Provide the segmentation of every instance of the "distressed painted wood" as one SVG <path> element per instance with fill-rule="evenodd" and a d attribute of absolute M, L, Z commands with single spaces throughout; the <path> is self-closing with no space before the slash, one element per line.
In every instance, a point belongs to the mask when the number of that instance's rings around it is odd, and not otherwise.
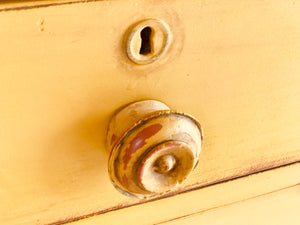
<path fill-rule="evenodd" d="M 19 10 L 30 9 L 40 7 L 48 7 L 62 5 L 67 5 L 79 3 L 84 3 L 94 1 L 100 1 L 98 0 L 1 0 L 0 5 L 0 11 L 12 11 Z"/>
<path fill-rule="evenodd" d="M 280 225 L 284 224 L 291 225 L 299 223 L 300 193 L 300 184 L 292 187 L 281 190 L 244 201 L 239 202 L 234 204 L 202 212 L 198 214 L 187 216 L 183 218 L 160 223 L 166 225 L 180 225 L 184 224 L 195 225 L 201 224 L 216 225 L 220 224 L 237 225 L 242 224 L 249 225 L 256 224 L 261 225 L 265 224 Z"/>
<path fill-rule="evenodd" d="M 109 225 L 154 224 L 203 224 L 222 224 L 226 225 L 237 224 L 266 224 L 268 220 L 278 224 L 284 219 L 289 224 L 295 223 L 299 217 L 299 189 L 300 163 L 271 170 L 207 187 L 160 200 L 151 202 L 114 211 L 103 214 L 97 215 L 68 224 L 77 225 L 90 225 L 105 224 Z M 274 214 L 271 219 L 270 213 Z"/>
<path fill-rule="evenodd" d="M 174 193 L 195 188 L 300 160 L 300 103 L 299 99 L 300 73 L 300 6 L 294 1 L 279 0 L 269 1 L 179 1 L 131 1 L 102 1 L 42 7 L 35 6 L 25 10 L 0 11 L 0 176 L 0 224 L 43 224 L 67 220 L 143 202 L 124 197 L 115 190 L 110 182 L 107 172 L 108 153 L 104 147 L 107 124 L 115 109 L 130 102 L 143 99 L 157 99 L 166 103 L 173 109 L 193 115 L 201 121 L 204 134 L 204 144 L 199 163 L 191 177 Z M 163 19 L 172 29 L 174 44 L 169 57 L 150 66 L 138 67 L 128 61 L 122 50 L 123 35 L 132 24 L 146 18 L 153 17 Z"/>

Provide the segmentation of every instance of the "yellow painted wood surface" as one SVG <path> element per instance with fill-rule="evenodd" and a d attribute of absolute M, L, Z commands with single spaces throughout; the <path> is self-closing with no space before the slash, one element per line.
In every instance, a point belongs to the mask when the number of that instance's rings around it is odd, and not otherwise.
<path fill-rule="evenodd" d="M 299 219 L 300 194 L 299 191 L 300 163 L 276 169 L 225 182 L 160 200 L 126 208 L 114 211 L 69 223 L 71 225 L 95 225 L 99 224 L 114 225 L 124 225 L 139 224 L 139 225 L 172 223 L 177 224 L 242 224 L 256 224 L 260 225 L 267 224 L 276 224 L 283 219 L 287 222 L 282 224 L 296 224 Z M 273 211 L 273 219 L 269 216 Z"/>
<path fill-rule="evenodd" d="M 294 225 L 299 223 L 300 219 L 299 211 L 300 205 L 300 185 L 292 187 L 268 194 L 227 206 L 211 210 L 179 219 L 161 223 L 167 225 L 181 225 L 183 224 L 196 225 L 200 224 L 215 225 L 221 224 L 236 225 L 242 224 L 247 225 L 257 224 L 258 225 L 270 224 L 275 225 L 280 225 L 284 224 L 289 225 Z"/>
<path fill-rule="evenodd" d="M 0 200 L 0 224 L 43 224 L 66 220 L 142 202 L 138 200 L 127 198 L 116 191 L 110 183 L 107 173 L 108 154 L 104 146 L 106 127 L 114 110 L 127 103 L 142 99 L 158 99 L 168 104 L 171 108 L 192 114 L 200 120 L 204 133 L 204 145 L 199 164 L 190 178 L 177 191 L 186 190 L 300 160 L 300 103 L 299 99 L 300 73 L 300 7 L 297 2 L 284 0 L 264 1 L 179 1 L 156 1 L 147 1 L 102 1 L 0 12 Z M 178 50 L 164 64 L 142 67 L 130 64 L 122 53 L 123 36 L 129 26 L 143 18 L 161 18 L 171 26 Z"/>
<path fill-rule="evenodd" d="M 36 8 L 37 7 L 46 7 L 69 4 L 84 3 L 92 1 L 100 1 L 98 0 L 1 0 L 0 3 L 0 11 L 9 11 L 21 9 L 31 9 L 32 7 Z"/>

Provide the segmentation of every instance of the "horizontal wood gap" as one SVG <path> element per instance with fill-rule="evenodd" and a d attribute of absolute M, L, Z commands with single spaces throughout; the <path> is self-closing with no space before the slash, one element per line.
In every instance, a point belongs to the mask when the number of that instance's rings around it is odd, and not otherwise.
<path fill-rule="evenodd" d="M 227 180 L 223 180 L 219 181 L 209 184 L 201 186 L 196 187 L 182 191 L 178 193 L 174 193 L 160 197 L 154 199 L 146 200 L 148 201 L 122 206 L 124 205 L 118 205 L 114 207 L 96 212 L 72 218 L 69 218 L 65 220 L 57 221 L 56 222 L 47 224 L 48 225 L 58 225 L 65 224 L 85 219 L 102 214 L 118 210 L 127 208 L 145 203 L 146 203 L 159 200 L 188 192 L 197 190 L 211 186 L 235 180 L 241 178 L 247 177 L 252 175 L 284 167 L 300 163 L 300 161 L 298 160 L 296 161 L 278 166 L 273 167 L 247 174 L 231 178 Z M 210 210 L 228 205 L 234 204 L 245 200 L 240 200 L 242 201 L 238 201 L 228 204 L 226 204 L 208 209 L 207 210 L 203 210 L 203 212 Z M 177 219 L 188 216 L 196 214 L 202 212 L 202 211 L 194 213 L 191 214 L 176 218 Z M 270 193 L 266 193 L 249 198 L 250 199 L 272 193 L 271 191 Z M 278 189 L 273 191 L 276 192 L 281 190 L 283 189 Z M 297 184 L 286 188 L 290 188 L 299 184 Z M 168 222 L 169 221 L 165 221 L 161 223 Z M 247 200 L 249 199 L 244 199 Z"/>
<path fill-rule="evenodd" d="M 157 224 L 155 225 L 162 224 L 173 221 L 183 218 L 184 218 L 195 215 L 199 214 L 216 209 L 220 208 L 225 207 L 239 203 L 244 202 L 248 200 L 254 199 L 257 198 L 271 194 L 285 190 L 300 185 L 300 183 L 293 185 L 285 187 L 286 188 L 281 188 L 273 191 L 262 194 L 260 194 L 256 196 L 251 197 L 236 201 L 226 204 L 221 205 L 204 210 L 203 210 L 189 214 L 188 214 L 181 216 L 168 220 L 162 221 L 158 223 L 154 223 Z"/>
<path fill-rule="evenodd" d="M 105 1 L 103 0 L 77 0 L 73 1 L 57 2 L 56 1 L 51 3 L 46 3 L 39 2 L 33 5 L 24 5 L 30 3 L 28 2 L 20 3 L 19 2 L 20 6 L 8 6 L 7 8 L 0 8 L 0 12 L 11 11 L 26 10 L 40 8 L 44 8 L 54 6 L 68 5 L 80 3 L 87 3 L 92 2 Z M 0 6 L 1 7 L 1 4 Z M 22 6 L 23 5 L 25 6 Z"/>

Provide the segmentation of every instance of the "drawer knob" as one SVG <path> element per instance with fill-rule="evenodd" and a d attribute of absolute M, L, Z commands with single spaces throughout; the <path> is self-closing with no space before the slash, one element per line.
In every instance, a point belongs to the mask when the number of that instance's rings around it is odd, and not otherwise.
<path fill-rule="evenodd" d="M 115 187 L 124 194 L 132 197 L 145 198 L 153 197 L 168 192 L 187 178 L 198 162 L 201 149 L 202 139 L 202 133 L 200 125 L 196 119 L 189 115 L 172 111 L 169 107 L 158 101 L 150 100 L 146 100 L 129 104 L 114 114 L 109 124 L 106 143 L 110 153 L 108 165 L 108 169 L 111 180 Z"/>

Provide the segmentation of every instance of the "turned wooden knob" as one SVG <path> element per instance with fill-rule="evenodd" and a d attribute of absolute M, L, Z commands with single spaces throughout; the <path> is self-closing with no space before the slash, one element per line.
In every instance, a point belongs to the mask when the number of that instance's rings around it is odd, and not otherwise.
<path fill-rule="evenodd" d="M 110 122 L 107 137 L 107 147 L 110 152 L 108 167 L 110 177 L 115 187 L 124 194 L 134 197 L 143 198 L 151 197 L 162 194 L 171 190 L 187 178 L 198 162 L 201 149 L 202 135 L 200 124 L 196 119 L 186 114 L 171 111 L 169 107 L 158 101 L 150 100 L 146 100 L 130 104 L 115 113 Z"/>

